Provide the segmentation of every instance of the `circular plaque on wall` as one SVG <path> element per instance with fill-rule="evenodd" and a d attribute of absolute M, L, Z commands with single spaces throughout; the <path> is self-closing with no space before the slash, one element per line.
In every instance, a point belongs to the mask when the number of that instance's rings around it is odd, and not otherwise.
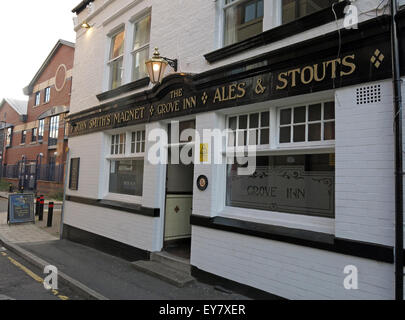
<path fill-rule="evenodd" d="M 202 175 L 198 177 L 197 182 L 197 186 L 200 191 L 205 191 L 207 189 L 208 185 L 208 178 L 206 176 Z"/>

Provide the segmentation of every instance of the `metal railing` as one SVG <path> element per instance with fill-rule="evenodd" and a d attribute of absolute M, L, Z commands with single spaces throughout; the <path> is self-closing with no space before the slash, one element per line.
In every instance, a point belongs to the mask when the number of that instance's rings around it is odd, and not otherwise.
<path fill-rule="evenodd" d="M 2 178 L 20 178 L 21 175 L 24 174 L 35 178 L 35 174 L 37 180 L 47 181 L 52 182 L 59 183 L 63 183 L 64 173 L 64 165 L 43 164 L 36 167 L 35 165 L 30 165 L 33 167 L 28 170 L 20 167 L 22 165 L 9 165 L 3 166 L 2 171 Z"/>

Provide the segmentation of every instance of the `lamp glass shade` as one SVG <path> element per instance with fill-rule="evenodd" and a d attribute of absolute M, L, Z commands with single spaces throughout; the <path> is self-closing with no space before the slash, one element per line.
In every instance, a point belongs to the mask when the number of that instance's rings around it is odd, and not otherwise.
<path fill-rule="evenodd" d="M 155 48 L 155 51 L 153 57 L 149 60 L 145 62 L 148 74 L 150 78 L 150 81 L 154 84 L 159 83 L 161 82 L 165 72 L 168 63 L 165 59 L 161 58 L 157 48 Z"/>

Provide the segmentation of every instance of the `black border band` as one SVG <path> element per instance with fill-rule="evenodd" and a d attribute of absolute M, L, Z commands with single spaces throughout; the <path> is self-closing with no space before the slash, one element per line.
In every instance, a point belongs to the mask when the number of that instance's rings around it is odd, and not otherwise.
<path fill-rule="evenodd" d="M 122 211 L 134 214 L 152 217 L 160 217 L 160 208 L 150 208 L 144 207 L 140 205 L 129 203 L 117 201 L 101 199 L 93 199 L 68 195 L 66 197 L 66 201 L 68 201 L 87 205 L 100 207 L 115 210 Z"/>
<path fill-rule="evenodd" d="M 327 251 L 369 259 L 381 262 L 394 263 L 394 253 L 392 247 L 377 244 L 369 243 L 346 239 L 336 238 L 332 235 L 323 233 L 290 228 L 278 226 L 263 224 L 222 217 L 208 217 L 191 215 L 191 225 L 251 236 L 278 241 Z"/>
<path fill-rule="evenodd" d="M 119 257 L 128 261 L 145 260 L 150 260 L 150 252 L 145 250 L 140 249 L 102 236 L 65 224 L 63 224 L 63 231 L 62 238 L 93 248 L 100 251 L 114 256 Z"/>
<path fill-rule="evenodd" d="M 145 77 L 145 78 L 140 79 L 127 84 L 121 86 L 115 89 L 104 92 L 97 95 L 96 96 L 99 101 L 103 101 L 112 98 L 114 98 L 122 94 L 130 92 L 134 90 L 139 89 L 145 87 L 149 85 L 150 81 L 149 77 Z"/>

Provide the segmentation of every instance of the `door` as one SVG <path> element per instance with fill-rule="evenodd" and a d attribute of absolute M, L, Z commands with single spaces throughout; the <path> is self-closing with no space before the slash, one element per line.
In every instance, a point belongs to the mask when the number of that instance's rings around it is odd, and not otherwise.
<path fill-rule="evenodd" d="M 192 212 L 193 190 L 193 185 L 194 165 L 172 164 L 168 164 L 167 170 L 166 193 L 165 224 L 164 242 L 183 240 L 191 238 L 191 230 L 190 219 Z"/>

